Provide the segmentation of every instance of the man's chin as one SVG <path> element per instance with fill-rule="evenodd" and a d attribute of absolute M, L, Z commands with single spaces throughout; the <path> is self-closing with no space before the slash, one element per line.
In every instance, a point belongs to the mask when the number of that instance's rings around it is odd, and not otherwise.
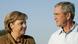
<path fill-rule="evenodd" d="M 61 25 L 57 25 L 59 27 L 63 27 Z"/>

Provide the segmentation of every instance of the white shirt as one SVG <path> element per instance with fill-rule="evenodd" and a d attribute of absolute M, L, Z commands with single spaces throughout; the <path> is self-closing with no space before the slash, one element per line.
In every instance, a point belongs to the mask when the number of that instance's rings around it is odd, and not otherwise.
<path fill-rule="evenodd" d="M 66 33 L 64 32 L 62 28 L 58 28 L 60 29 L 53 34 L 52 35 L 48 43 L 49 44 L 78 44 L 78 24 L 75 23 L 74 25 L 70 30 L 70 32 Z"/>

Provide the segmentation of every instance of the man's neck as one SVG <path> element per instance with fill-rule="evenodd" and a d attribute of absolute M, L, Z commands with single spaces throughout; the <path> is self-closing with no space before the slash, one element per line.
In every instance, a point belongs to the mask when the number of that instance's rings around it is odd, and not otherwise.
<path fill-rule="evenodd" d="M 64 27 L 63 26 L 64 32 L 69 32 L 73 26 L 74 25 L 73 21 L 69 21 L 69 23 L 68 21 Z"/>

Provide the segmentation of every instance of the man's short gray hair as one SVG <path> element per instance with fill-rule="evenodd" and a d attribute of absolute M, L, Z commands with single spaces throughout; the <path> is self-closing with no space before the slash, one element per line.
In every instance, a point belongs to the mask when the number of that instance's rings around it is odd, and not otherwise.
<path fill-rule="evenodd" d="M 55 7 L 60 6 L 61 6 L 62 12 L 65 13 L 71 13 L 71 18 L 73 21 L 75 14 L 75 7 L 73 3 L 69 2 L 59 2 L 61 3 L 57 3 L 55 6 Z"/>

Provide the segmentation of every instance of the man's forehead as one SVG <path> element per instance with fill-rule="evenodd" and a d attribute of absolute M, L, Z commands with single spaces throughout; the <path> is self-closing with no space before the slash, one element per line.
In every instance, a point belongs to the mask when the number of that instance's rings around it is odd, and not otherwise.
<path fill-rule="evenodd" d="M 57 6 L 54 8 L 54 12 L 57 13 L 58 11 L 58 13 L 62 12 L 61 6 Z"/>

